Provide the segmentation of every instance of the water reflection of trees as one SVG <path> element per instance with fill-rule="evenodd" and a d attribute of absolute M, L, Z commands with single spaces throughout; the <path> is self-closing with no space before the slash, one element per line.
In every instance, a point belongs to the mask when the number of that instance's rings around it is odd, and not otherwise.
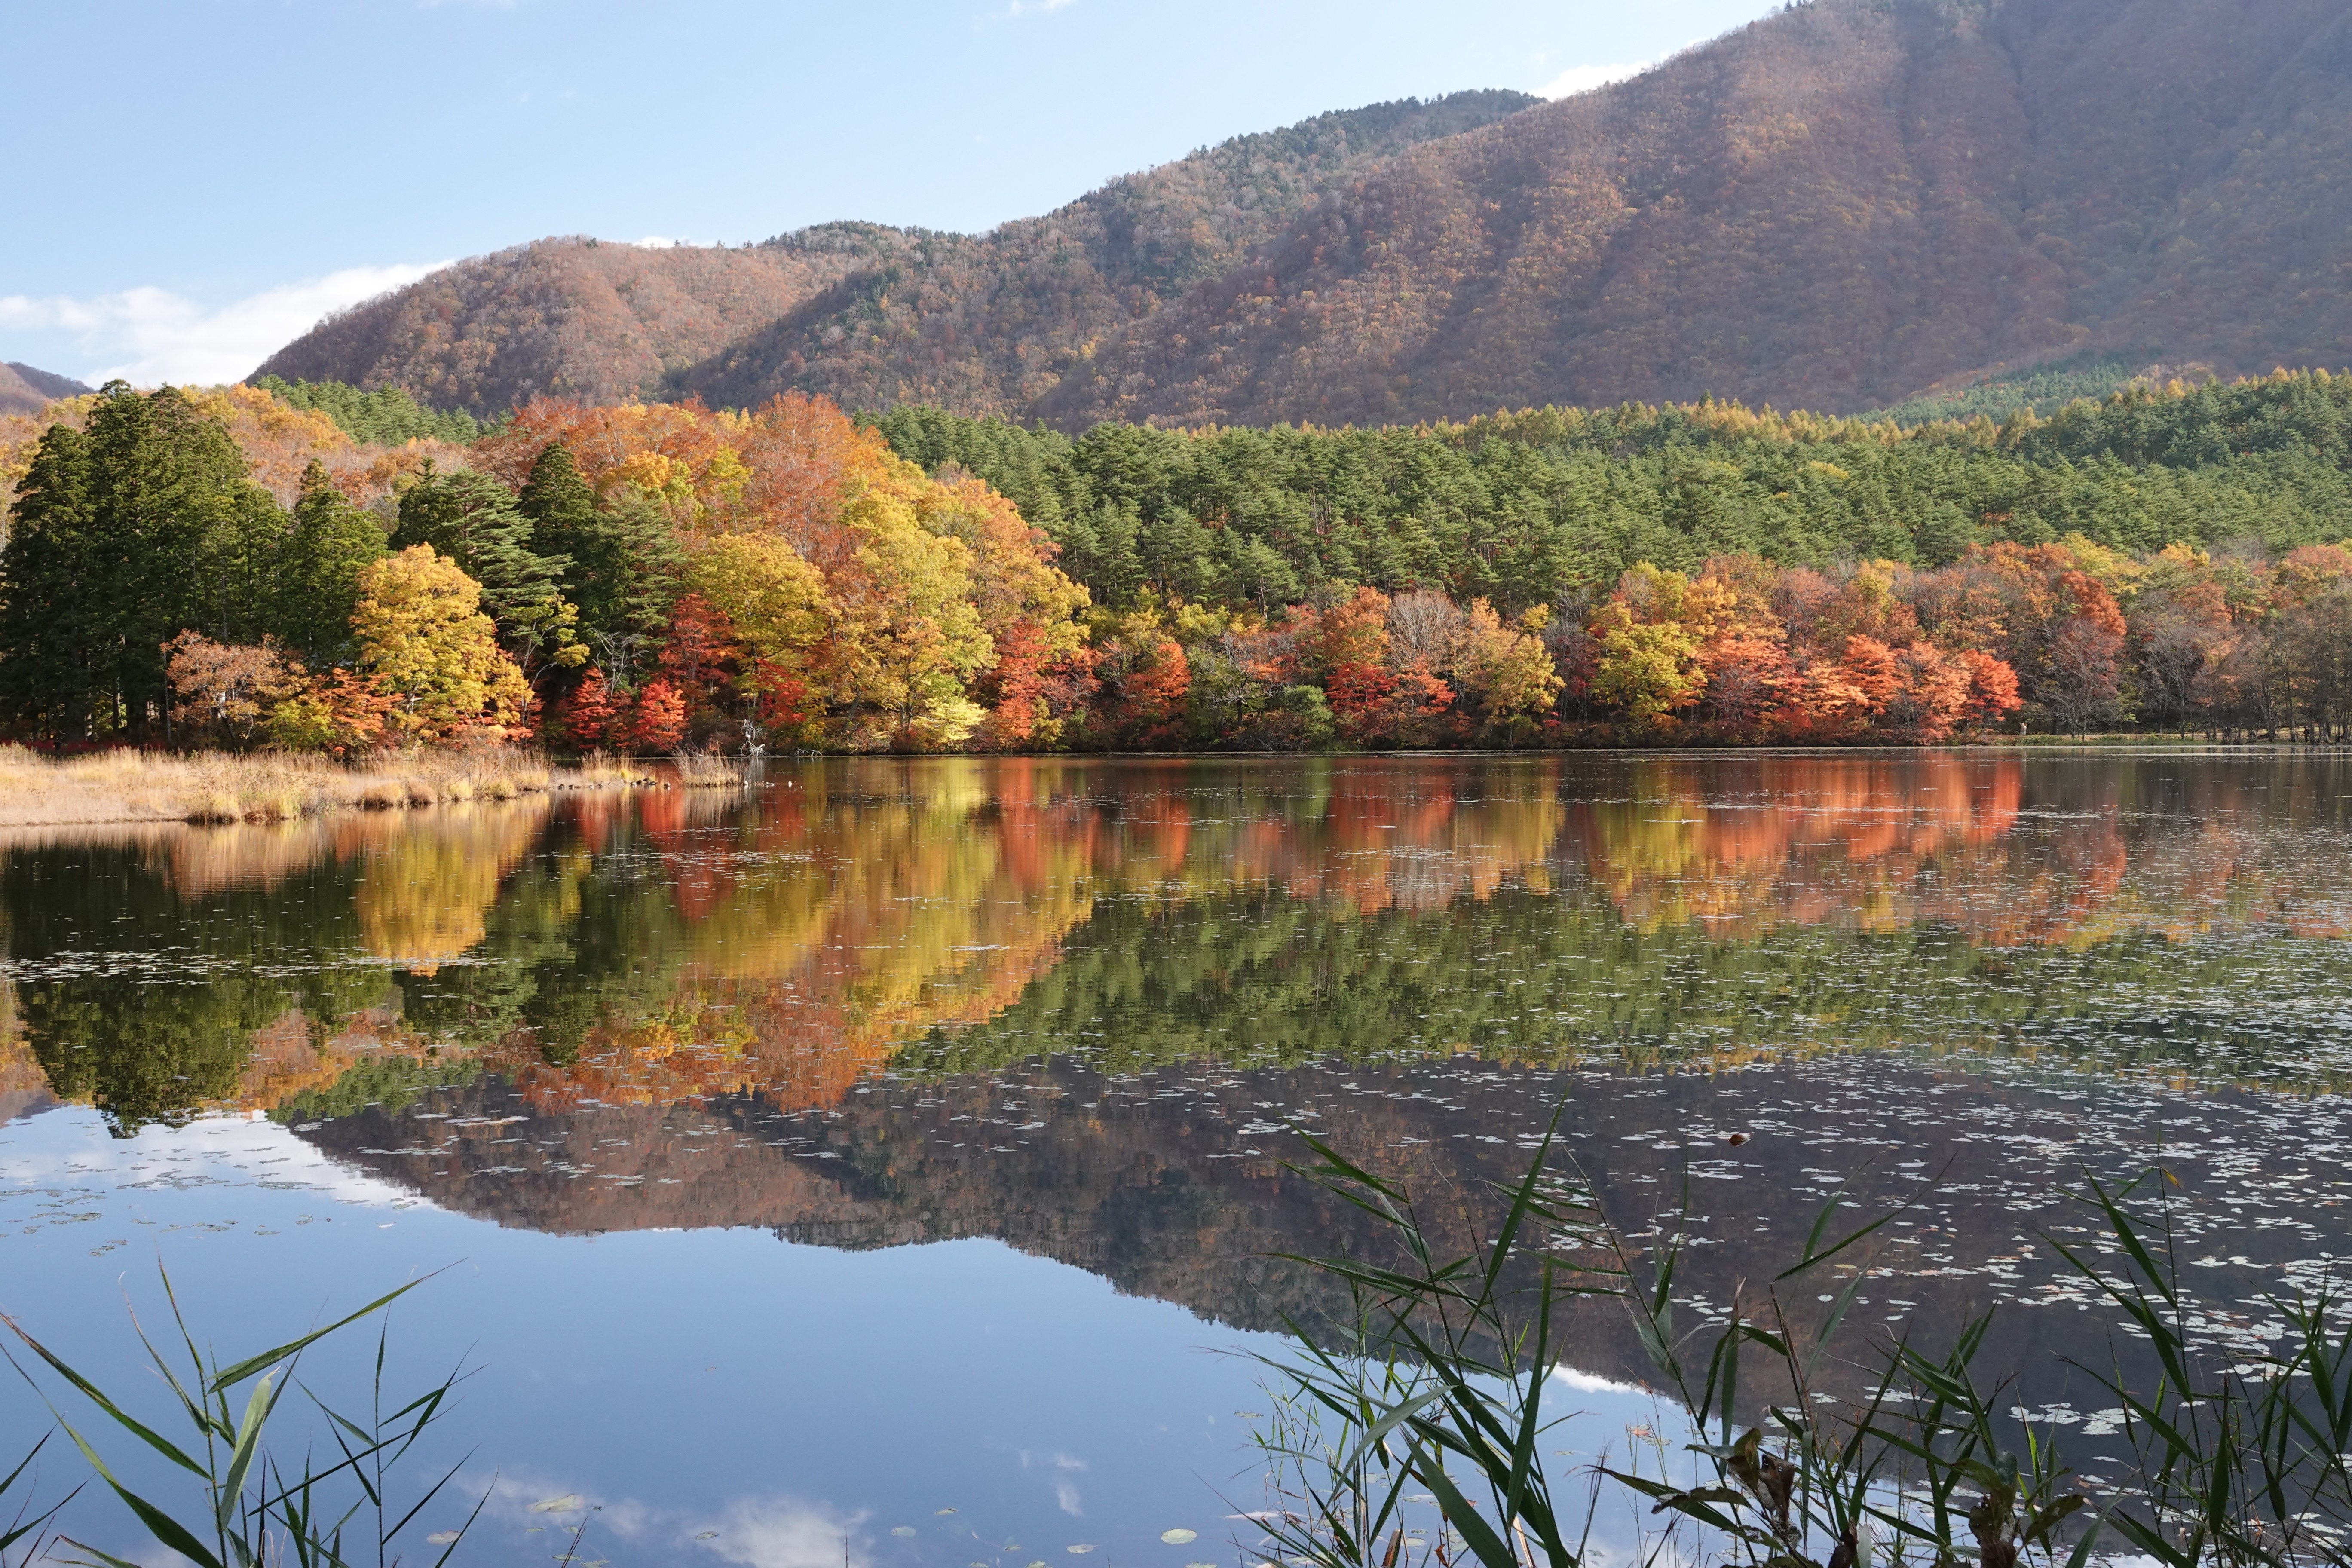
<path fill-rule="evenodd" d="M 874 761 L 780 769 L 762 791 L 601 795 L 212 830 L 153 829 L 16 844 L 0 871 L 17 1039 L 59 1095 L 100 1100 L 125 1124 L 220 1103 L 347 1109 L 456 1075 L 457 1058 L 494 1064 L 538 1101 L 653 1102 L 753 1089 L 785 1106 L 827 1103 L 885 1061 L 946 1069 L 1064 1050 L 1124 1062 L 1460 1050 L 1537 1061 L 1606 1050 L 1645 1059 L 1892 1041 L 2106 1052 L 2192 1072 L 2220 1055 L 2291 1057 L 2324 1031 L 2244 1003 L 2273 992 L 2280 963 L 2306 989 L 2340 963 L 2333 942 L 2278 955 L 2268 936 L 2339 937 L 2352 907 L 2340 760 L 1911 752 L 1397 760 Z"/>

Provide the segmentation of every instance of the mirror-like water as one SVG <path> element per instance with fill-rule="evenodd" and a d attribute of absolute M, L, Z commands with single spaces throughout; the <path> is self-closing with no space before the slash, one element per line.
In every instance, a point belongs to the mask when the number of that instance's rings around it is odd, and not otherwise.
<path fill-rule="evenodd" d="M 1561 1100 L 1563 1149 L 1637 1236 L 1689 1205 L 1694 1310 L 1790 1261 L 1821 1204 L 1916 1200 L 1864 1254 L 1859 1312 L 1932 1342 L 1990 1303 L 2049 1422 L 2095 1436 L 2100 1403 L 2063 1365 L 2105 1359 L 2111 1324 L 2046 1240 L 2094 1234 L 2068 1188 L 2166 1161 L 2181 1184 L 2181 1258 L 2234 1330 L 2262 1333 L 2273 1291 L 2349 1256 L 2352 760 L 2318 756 L 1984 752 L 1509 760 L 828 763 L 773 768 L 759 789 L 576 796 L 271 826 L 96 832 L 6 844 L 0 881 L 7 1011 L 0 1070 L 0 1308 L 99 1372 L 131 1365 L 122 1294 L 152 1309 L 158 1259 L 223 1348 L 248 1349 L 436 1268 L 395 1314 L 395 1352 L 429 1372 L 471 1353 L 462 1427 L 475 1488 L 499 1480 L 477 1561 L 528 1561 L 585 1514 L 591 1557 L 808 1567 L 1058 1562 L 1081 1546 L 1129 1563 L 1229 1562 L 1260 1492 L 1244 1438 L 1264 1401 L 1248 1353 L 1342 1310 L 1327 1278 L 1279 1257 L 1377 1246 L 1347 1206 L 1286 1171 L 1301 1125 L 1436 1196 L 1512 1177 Z M 1643 1418 L 1639 1349 L 1608 1302 L 1570 1312 L 1588 1450 Z M 20 1384 L 0 1394 L 6 1431 L 37 1431 L 42 1412 Z"/>

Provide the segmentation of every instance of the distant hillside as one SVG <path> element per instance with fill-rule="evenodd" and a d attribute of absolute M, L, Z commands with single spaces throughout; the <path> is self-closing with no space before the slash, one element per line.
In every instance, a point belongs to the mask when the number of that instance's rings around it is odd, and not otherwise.
<path fill-rule="evenodd" d="M 404 387 L 427 403 L 487 413 L 539 390 L 612 396 L 648 385 L 730 405 L 803 388 L 865 410 L 913 402 L 1078 429 L 1110 419 L 1164 425 L 1414 422 L 1522 406 L 1719 398 L 1837 411 L 1891 408 L 1926 393 L 1935 413 L 1982 410 L 2005 379 L 2188 365 L 2226 377 L 2352 358 L 2352 0 L 1808 0 L 1604 89 L 1543 105 L 1507 92 L 1379 106 L 1236 141 L 1110 184 L 1050 215 L 971 237 L 842 225 L 742 250 L 654 252 L 554 240 L 467 264 L 323 325 L 263 367 L 282 375 Z"/>
<path fill-rule="evenodd" d="M 748 405 L 791 388 L 824 393 L 846 408 L 880 408 L 910 402 L 934 403 L 975 414 L 1024 412 L 1046 396 L 1104 342 L 1229 268 L 1297 217 L 1321 193 L 1340 187 L 1381 157 L 1494 122 L 1540 101 L 1515 91 L 1469 91 L 1425 103 L 1412 99 L 1321 116 L 1276 132 L 1240 137 L 1152 170 L 1119 179 L 1045 216 L 1008 224 L 983 236 L 932 236 L 853 276 L 670 383 L 717 405 Z"/>
<path fill-rule="evenodd" d="M 80 382 L 15 362 L 0 364 L 0 416 L 37 414 L 58 399 L 92 391 Z"/>
<path fill-rule="evenodd" d="M 546 239 L 467 261 L 331 317 L 268 359 L 257 372 L 295 382 L 341 382 L 369 390 L 397 386 L 428 405 L 491 416 L 541 394 L 610 402 L 632 397 L 787 311 L 875 255 L 902 245 L 908 237 L 871 226 L 842 225 L 809 231 L 760 247 L 648 248 L 576 237 Z"/>
<path fill-rule="evenodd" d="M 1718 396 L 1838 410 L 1884 405 L 1972 367 L 2034 362 L 2058 352 L 2158 353 L 2232 373 L 2352 359 L 2352 183 L 2336 176 L 2352 160 L 2352 5 L 2326 0 L 1817 0 L 1768 17 L 1633 79 L 1413 152 L 1328 200 L 1244 265 L 1132 327 L 1042 400 L 1037 411 L 1067 428 L 1110 417 L 1171 423 L 1408 420 L 1535 404 Z"/>
<path fill-rule="evenodd" d="M 824 391 L 851 408 L 930 398 L 976 412 L 1016 411 L 1051 387 L 1102 338 L 1202 279 L 1213 277 L 1299 215 L 1329 184 L 1406 146 L 1486 124 L 1539 100 L 1517 92 L 1480 91 L 1324 115 L 1282 131 L 1245 136 L 1112 184 L 1054 214 L 974 237 L 843 223 L 804 229 L 749 247 L 644 249 L 580 238 L 548 239 L 466 262 L 331 319 L 271 357 L 257 374 L 406 390 L 426 405 L 489 416 L 541 393 L 600 401 L 631 396 L 659 385 L 742 406 L 792 385 Z"/>

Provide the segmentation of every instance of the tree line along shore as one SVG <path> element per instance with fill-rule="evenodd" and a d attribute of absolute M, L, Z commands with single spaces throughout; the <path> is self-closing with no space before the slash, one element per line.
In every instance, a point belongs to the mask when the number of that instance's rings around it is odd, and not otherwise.
<path fill-rule="evenodd" d="M 386 750 L 532 742 L 560 751 L 990 752 L 1926 743 L 1987 735 L 2130 730 L 2336 740 L 2352 716 L 2352 376 L 2285 371 L 2242 383 L 2132 387 L 2058 412 L 1901 425 L 1722 405 L 1526 410 L 1456 424 L 1381 429 L 1097 427 L 1077 437 L 916 406 L 860 417 L 796 394 L 748 411 L 536 400 L 488 425 L 420 408 L 400 393 L 291 384 L 137 391 L 121 384 L 0 424 L 0 474 L 13 493 L 0 560 L 0 727 L 32 747 L 304 752 L 348 761 Z"/>

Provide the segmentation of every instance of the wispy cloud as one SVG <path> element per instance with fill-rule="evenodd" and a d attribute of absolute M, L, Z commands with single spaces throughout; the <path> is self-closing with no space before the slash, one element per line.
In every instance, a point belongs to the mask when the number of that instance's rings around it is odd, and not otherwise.
<path fill-rule="evenodd" d="M 1075 3 L 1075 0 L 1012 0 L 1004 14 L 1009 18 L 1046 14 L 1063 9 Z"/>
<path fill-rule="evenodd" d="M 1559 99 L 1585 92 L 1639 75 L 1654 65 L 1657 61 L 1635 61 L 1610 64 L 1580 65 L 1569 68 L 1545 85 L 1536 89 L 1540 96 L 1550 99 Z"/>
<path fill-rule="evenodd" d="M 117 377 L 142 386 L 168 384 L 210 384 L 237 380 L 326 315 L 415 280 L 445 265 L 440 262 L 344 268 L 321 277 L 273 288 L 213 309 L 160 288 L 143 287 L 89 298 L 0 296 L 0 329 L 63 332 L 72 337 L 84 362 L 74 373 L 93 384 Z"/>

